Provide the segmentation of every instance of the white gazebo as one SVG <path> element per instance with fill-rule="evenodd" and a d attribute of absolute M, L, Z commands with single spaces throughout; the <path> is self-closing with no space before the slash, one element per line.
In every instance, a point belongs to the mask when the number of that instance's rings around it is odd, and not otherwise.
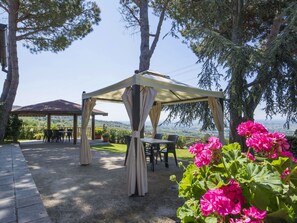
<path fill-rule="evenodd" d="M 90 114 L 95 105 L 97 100 L 115 102 L 122 102 L 125 106 L 130 119 L 131 127 L 133 133 L 130 145 L 127 161 L 128 195 L 136 195 L 143 196 L 148 192 L 146 163 L 143 145 L 140 140 L 140 132 L 143 128 L 147 117 L 150 116 L 155 133 L 159 119 L 162 105 L 178 104 L 204 101 L 208 101 L 219 135 L 220 141 L 224 144 L 223 104 L 222 106 L 222 100 L 224 97 L 223 92 L 202 90 L 174 80 L 168 76 L 158 73 L 150 71 L 144 71 L 107 87 L 88 93 L 83 93 L 82 97 L 83 101 L 82 130 L 81 142 L 80 161 L 81 165 L 87 165 L 91 163 L 91 159 L 90 146 L 85 131 L 89 120 Z"/>

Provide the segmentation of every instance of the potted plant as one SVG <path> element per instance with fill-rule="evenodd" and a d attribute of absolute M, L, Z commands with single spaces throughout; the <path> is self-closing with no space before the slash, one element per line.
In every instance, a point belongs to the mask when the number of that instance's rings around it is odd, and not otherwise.
<path fill-rule="evenodd" d="M 96 129 L 95 132 L 95 139 L 101 139 L 103 131 L 100 129 Z"/>
<path fill-rule="evenodd" d="M 106 132 L 101 136 L 103 137 L 103 141 L 106 142 L 108 142 L 110 137 L 110 134 L 107 132 Z"/>

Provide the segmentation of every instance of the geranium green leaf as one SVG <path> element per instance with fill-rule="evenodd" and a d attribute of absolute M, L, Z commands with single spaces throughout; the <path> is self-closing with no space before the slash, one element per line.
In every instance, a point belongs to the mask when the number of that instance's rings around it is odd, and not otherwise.
<path fill-rule="evenodd" d="M 197 200 L 191 199 L 187 201 L 186 201 L 183 206 L 179 207 L 177 211 L 177 217 L 181 219 L 183 223 L 184 222 L 194 222 L 194 217 L 201 211 L 197 210 L 199 209 L 199 202 Z"/>
<path fill-rule="evenodd" d="M 201 172 L 202 171 L 193 164 L 189 164 L 186 169 L 183 175 L 183 179 L 179 182 L 179 197 L 186 198 L 184 199 L 190 198 L 194 196 L 196 197 L 201 196 L 205 193 L 205 190 L 204 181 L 200 179 L 202 179 Z"/>
<path fill-rule="evenodd" d="M 296 163 L 292 164 L 296 167 L 292 167 L 291 170 L 290 180 L 292 184 L 296 187 L 297 187 L 297 164 Z"/>
<path fill-rule="evenodd" d="M 290 159 L 287 157 L 278 157 L 278 159 L 272 161 L 271 164 L 273 166 L 279 170 L 284 169 L 290 165 Z"/>
<path fill-rule="evenodd" d="M 226 151 L 230 151 L 234 150 L 241 151 L 241 149 L 240 144 L 236 143 L 232 143 L 232 144 L 225 145 L 222 147 L 222 151 L 225 152 Z"/>
<path fill-rule="evenodd" d="M 221 175 L 220 173 L 213 173 L 208 176 L 210 177 L 208 177 L 206 182 L 208 189 L 212 189 L 220 187 L 224 185 L 224 180 Z"/>
<path fill-rule="evenodd" d="M 253 196 L 251 201 L 250 201 L 253 205 L 262 210 L 265 210 L 270 203 L 270 197 L 272 196 L 272 192 L 267 188 L 262 185 L 256 184 L 255 186 L 254 183 L 251 187 L 251 191 L 253 192 L 254 196 Z"/>
<path fill-rule="evenodd" d="M 217 223 L 217 218 L 215 217 L 206 217 L 205 219 L 205 223 Z"/>
<path fill-rule="evenodd" d="M 247 177 L 252 180 L 251 181 L 248 185 L 253 196 L 250 198 L 252 199 L 250 202 L 260 209 L 265 210 L 269 205 L 269 204 L 273 203 L 273 199 L 277 193 L 281 192 L 282 188 L 282 184 L 279 173 L 278 172 L 275 168 L 270 166 L 271 165 L 266 165 L 262 166 L 255 163 L 248 163 L 246 166 L 247 171 L 248 175 Z"/>
<path fill-rule="evenodd" d="M 267 215 L 267 220 L 270 221 L 268 220 L 273 221 L 274 219 L 274 222 L 278 220 L 280 222 L 282 222 L 281 219 L 286 220 L 288 220 L 288 210 L 287 210 L 283 208 L 280 209 L 274 212 L 272 212 L 268 214 Z"/>
<path fill-rule="evenodd" d="M 246 166 L 248 177 L 253 180 L 253 183 L 257 185 L 261 185 L 276 192 L 280 192 L 282 189 L 282 184 L 281 180 L 280 175 L 277 170 L 273 167 L 269 165 L 258 165 L 254 163 L 248 163 Z"/>
<path fill-rule="evenodd" d="M 223 158 L 227 161 L 225 162 L 230 162 L 235 161 L 243 163 L 247 162 L 247 160 L 246 156 L 243 155 L 240 150 L 228 150 L 230 151 L 225 151 L 223 154 Z"/>

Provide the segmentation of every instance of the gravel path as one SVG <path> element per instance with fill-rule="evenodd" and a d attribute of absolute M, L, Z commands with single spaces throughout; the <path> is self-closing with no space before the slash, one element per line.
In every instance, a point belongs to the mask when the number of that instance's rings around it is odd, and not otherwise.
<path fill-rule="evenodd" d="M 91 165 L 83 167 L 79 165 L 79 147 L 72 144 L 62 143 L 51 143 L 29 144 L 23 143 L 21 148 L 49 216 L 53 222 L 64 223 L 70 223 L 83 222 L 87 223 L 104 222 L 111 222 L 120 223 L 125 222 L 134 223 L 163 222 L 161 223 L 177 222 L 176 213 L 177 208 L 183 204 L 183 200 L 178 197 L 178 193 L 175 184 L 169 181 L 169 175 L 176 174 L 178 179 L 181 179 L 182 173 L 182 169 L 176 167 L 173 160 L 169 160 L 169 169 L 165 168 L 164 163 L 159 162 L 155 167 L 155 172 L 152 172 L 148 165 L 148 179 L 149 193 L 143 197 L 128 197 L 127 190 L 126 169 L 123 165 L 124 161 L 124 154 L 115 153 L 100 151 L 92 151 L 93 161 Z"/>

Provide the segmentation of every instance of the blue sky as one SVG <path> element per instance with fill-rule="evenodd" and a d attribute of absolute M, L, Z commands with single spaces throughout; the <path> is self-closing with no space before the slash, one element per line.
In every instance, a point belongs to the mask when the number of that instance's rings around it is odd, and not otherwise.
<path fill-rule="evenodd" d="M 43 102 L 60 99 L 81 103 L 81 95 L 83 91 L 89 92 L 102 88 L 131 76 L 138 67 L 140 42 L 139 33 L 133 33 L 133 30 L 127 30 L 118 10 L 119 5 L 119 1 L 101 0 L 98 3 L 101 9 L 101 21 L 99 26 L 94 27 L 94 31 L 82 40 L 76 41 L 66 50 L 58 53 L 44 52 L 37 54 L 32 54 L 18 42 L 20 81 L 18 91 L 14 104 L 23 106 Z M 151 70 L 166 74 L 177 80 L 191 85 L 196 86 L 197 82 L 197 74 L 200 70 L 200 65 L 195 64 L 196 58 L 190 49 L 184 44 L 180 40 L 167 36 L 164 40 L 160 40 L 151 61 Z M 109 113 L 107 117 L 98 116 L 97 119 L 119 121 L 125 121 L 129 119 L 123 104 L 97 102 L 96 108 Z M 166 34 L 170 28 L 170 23 L 168 20 L 163 27 L 162 34 Z M 258 110 L 256 114 L 256 119 L 265 119 L 264 113 Z M 4 80 L 4 75 L 0 75 L 1 90 Z M 163 114 L 162 119 L 167 115 Z"/>

